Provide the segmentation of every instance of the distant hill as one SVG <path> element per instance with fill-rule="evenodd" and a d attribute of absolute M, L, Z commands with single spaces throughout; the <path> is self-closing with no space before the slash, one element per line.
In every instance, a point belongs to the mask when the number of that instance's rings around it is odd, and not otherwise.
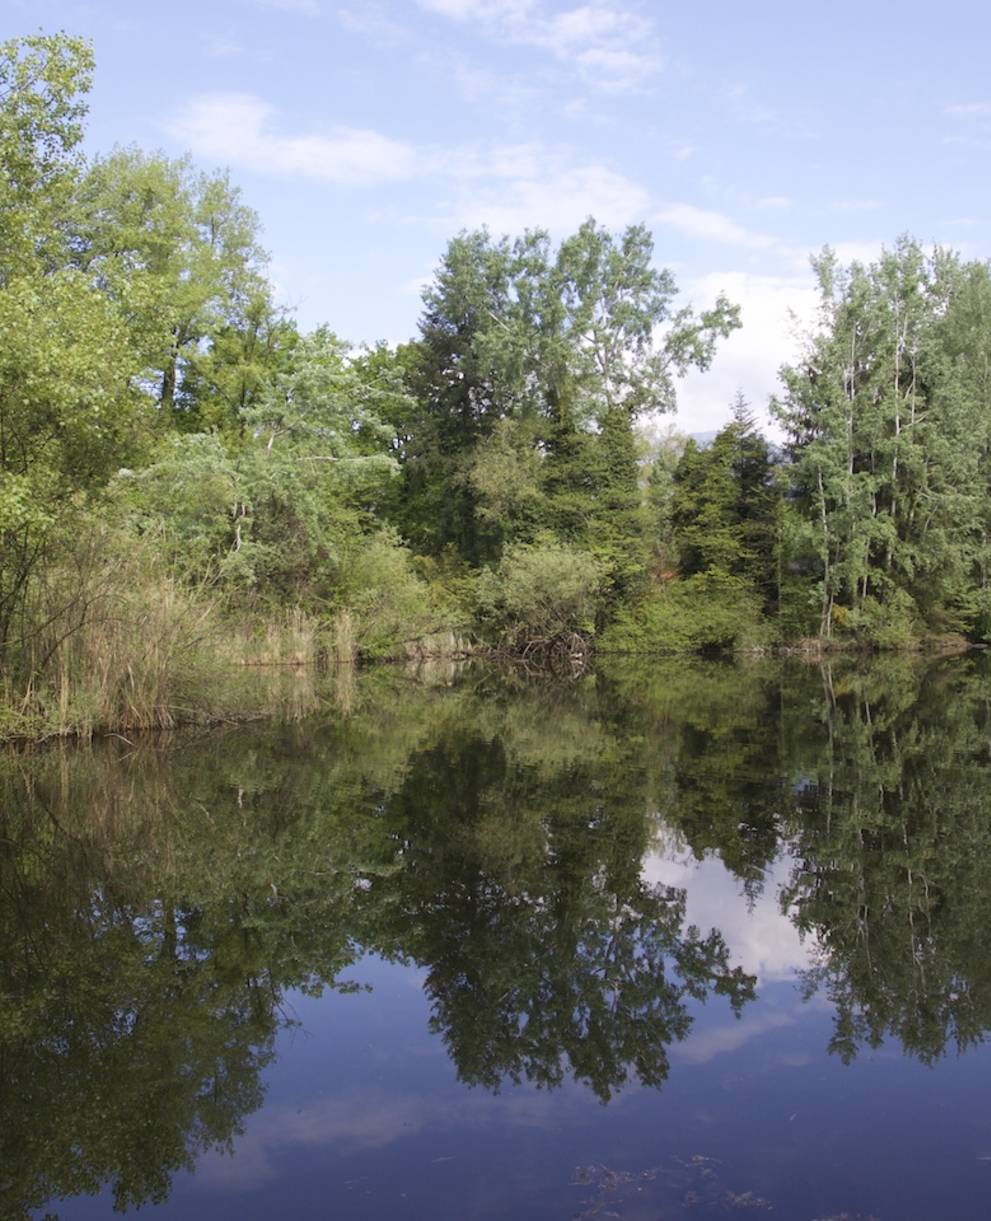
<path fill-rule="evenodd" d="M 787 452 L 781 443 L 764 436 L 768 443 L 769 456 L 771 461 L 776 464 L 782 463 L 786 460 Z M 713 443 L 720 430 L 712 430 L 687 434 L 690 439 L 694 440 L 700 449 L 704 449 Z"/>
<path fill-rule="evenodd" d="M 706 448 L 712 443 L 718 434 L 719 430 L 713 430 L 688 434 L 689 438 L 695 441 L 699 448 Z"/>

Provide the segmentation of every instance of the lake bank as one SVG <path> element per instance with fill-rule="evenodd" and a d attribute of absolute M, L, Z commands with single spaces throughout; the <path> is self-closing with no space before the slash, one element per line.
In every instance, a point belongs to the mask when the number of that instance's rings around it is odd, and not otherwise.
<path fill-rule="evenodd" d="M 559 649 L 509 649 L 492 646 L 452 631 L 407 643 L 395 654 L 363 661 L 359 655 L 336 659 L 333 638 L 299 615 L 290 614 L 285 623 L 268 623 L 264 631 L 220 633 L 196 639 L 194 646 L 163 653 L 149 683 L 142 689 L 142 667 L 123 659 L 92 673 L 73 676 L 63 671 L 56 686 L 42 684 L 19 693 L 0 687 L 0 745 L 171 731 L 176 728 L 298 719 L 318 711 L 327 702 L 346 708 L 359 674 L 378 668 L 408 670 L 457 666 L 467 662 L 574 679 L 597 667 L 638 666 L 648 670 L 674 662 L 688 664 L 708 656 L 742 664 L 794 661 L 811 665 L 889 657 L 928 658 L 984 651 L 986 646 L 957 635 L 926 636 L 896 649 L 883 650 L 858 642 L 809 638 L 790 644 L 728 650 L 669 650 L 657 652 L 596 649 L 590 640 L 577 650 L 567 644 Z"/>

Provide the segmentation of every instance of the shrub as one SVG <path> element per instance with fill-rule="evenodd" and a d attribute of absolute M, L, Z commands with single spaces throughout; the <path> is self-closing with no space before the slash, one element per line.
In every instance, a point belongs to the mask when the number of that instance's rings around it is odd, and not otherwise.
<path fill-rule="evenodd" d="M 745 579 L 710 570 L 656 589 L 636 607 L 621 612 L 600 638 L 599 647 L 602 651 L 637 653 L 693 652 L 714 650 L 729 651 L 761 648 L 769 643 L 767 626 L 762 621 L 760 597 Z"/>
<path fill-rule="evenodd" d="M 481 574 L 478 585 L 479 615 L 482 622 L 492 628 L 500 640 L 514 647 L 550 644 L 569 635 L 590 635 L 594 630 L 595 614 L 606 574 L 604 564 L 587 550 L 541 537 L 532 544 L 518 544 L 507 549 L 498 567 Z"/>
<path fill-rule="evenodd" d="M 858 642 L 883 650 L 909 647 L 920 635 L 919 617 L 914 601 L 906 591 L 893 587 L 883 603 L 872 597 L 865 598 L 859 607 L 849 609 L 845 617 L 844 630 L 852 634 Z"/>
<path fill-rule="evenodd" d="M 435 589 L 418 576 L 410 553 L 391 532 L 384 532 L 361 541 L 361 546 L 346 560 L 344 575 L 343 605 L 335 619 L 336 653 L 340 661 L 357 652 L 366 657 L 385 657 L 402 655 L 410 644 L 443 628 L 449 628 L 454 614 Z"/>
<path fill-rule="evenodd" d="M 169 728 L 180 724 L 273 715 L 295 717 L 317 706 L 311 685 L 295 673 L 267 673 L 251 663 L 303 663 L 314 660 L 320 644 L 318 621 L 293 607 L 269 619 L 234 619 L 215 589 L 178 580 L 156 540 L 105 524 L 92 515 L 84 517 L 77 537 L 65 540 L 29 587 L 16 655 L 0 675 L 0 740 Z"/>

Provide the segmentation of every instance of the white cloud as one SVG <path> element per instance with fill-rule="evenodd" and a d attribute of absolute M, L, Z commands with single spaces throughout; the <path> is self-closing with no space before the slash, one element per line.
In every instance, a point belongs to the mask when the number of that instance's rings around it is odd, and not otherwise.
<path fill-rule="evenodd" d="M 417 0 L 421 8 L 456 20 L 483 20 L 490 21 L 522 18 L 531 7 L 529 0 Z"/>
<path fill-rule="evenodd" d="M 530 142 L 484 149 L 479 148 L 435 150 L 425 157 L 423 166 L 433 172 L 456 179 L 534 179 L 546 171 L 550 156 L 547 149 L 536 143 Z"/>
<path fill-rule="evenodd" d="M 669 204 L 654 216 L 658 223 L 668 226 L 689 237 L 754 249 L 767 248 L 775 245 L 775 239 L 767 235 L 749 231 L 724 214 L 699 208 L 687 203 L 680 202 Z"/>
<path fill-rule="evenodd" d="M 776 195 L 763 197 L 756 200 L 754 206 L 759 209 L 764 210 L 786 210 L 792 208 L 794 201 L 790 196 Z"/>
<path fill-rule="evenodd" d="M 773 251 L 779 258 L 781 266 L 796 275 L 808 272 L 811 256 L 819 254 L 827 244 L 842 265 L 857 262 L 868 265 L 879 260 L 884 248 L 884 242 L 880 239 L 828 241 L 824 239 L 814 245 L 782 244 Z"/>
<path fill-rule="evenodd" d="M 986 138 L 977 138 L 972 136 L 957 135 L 944 137 L 941 143 L 951 147 L 958 147 L 966 149 L 978 149 L 985 150 L 991 147 L 991 142 Z"/>
<path fill-rule="evenodd" d="M 574 97 L 563 103 L 560 107 L 560 112 L 562 116 L 570 120 L 583 120 L 589 115 L 589 105 L 586 97 Z"/>
<path fill-rule="evenodd" d="M 374 3 L 369 0 L 363 0 L 362 4 L 351 7 L 341 7 L 337 9 L 336 15 L 342 26 L 351 32 L 375 39 L 380 44 L 394 44 L 404 41 L 407 33 L 404 27 L 390 17 L 387 11 L 381 3 Z"/>
<path fill-rule="evenodd" d="M 279 130 L 273 106 L 251 94 L 210 94 L 195 98 L 166 129 L 200 158 L 268 174 L 298 176 L 345 185 L 368 185 L 428 178 L 449 186 L 449 196 L 441 202 L 436 218 L 451 227 L 488 225 L 496 233 L 513 233 L 529 227 L 545 227 L 556 233 L 576 229 L 589 214 L 608 226 L 620 227 L 646 217 L 649 203 L 647 192 L 637 183 L 603 165 L 574 163 L 567 153 L 534 143 L 478 148 L 422 148 L 373 130 L 334 126 L 324 131 L 295 134 Z"/>
<path fill-rule="evenodd" d="M 658 65 L 652 56 L 626 50 L 597 47 L 580 52 L 570 61 L 580 68 L 582 77 L 604 92 L 611 93 L 625 92 L 640 87 L 655 71 Z"/>
<path fill-rule="evenodd" d="M 753 1039 L 772 1031 L 794 1024 L 795 1018 L 785 1013 L 772 1010 L 763 1014 L 748 1014 L 729 1025 L 713 1028 L 690 1034 L 685 1043 L 673 1047 L 670 1054 L 673 1060 L 692 1065 L 705 1064 L 720 1055 L 735 1051 Z"/>
<path fill-rule="evenodd" d="M 367 1153 L 405 1142 L 427 1131 L 435 1142 L 467 1129 L 515 1128 L 556 1132 L 567 1119 L 586 1114 L 589 1103 L 587 1091 L 569 1082 L 558 1090 L 516 1089 L 500 1096 L 465 1091 L 455 1100 L 371 1087 L 302 1100 L 300 1105 L 271 1105 L 248 1119 L 243 1133 L 236 1138 L 236 1157 L 212 1150 L 197 1162 L 196 1175 L 209 1185 L 230 1190 L 251 1191 L 277 1178 L 281 1170 L 279 1154 L 288 1149 L 336 1149 L 347 1155 Z"/>
<path fill-rule="evenodd" d="M 502 182 L 464 193 L 451 204 L 448 218 L 456 224 L 468 227 L 486 225 L 496 233 L 517 233 L 526 228 L 543 227 L 556 234 L 575 231 L 590 214 L 609 227 L 621 227 L 645 218 L 649 202 L 647 191 L 626 177 L 600 165 L 577 166 L 557 165 L 552 160 L 528 174 L 507 178 Z"/>
<path fill-rule="evenodd" d="M 944 106 L 944 114 L 955 119 L 982 119 L 991 117 L 991 102 L 983 102 L 958 103 Z"/>
<path fill-rule="evenodd" d="M 577 70 L 584 81 L 608 91 L 636 89 L 658 71 L 662 63 L 651 22 L 631 8 L 606 0 L 594 0 L 563 11 L 549 12 L 535 0 L 416 0 L 421 8 L 452 20 L 477 25 L 488 37 L 502 42 L 533 47 L 544 51 L 557 61 Z"/>
<path fill-rule="evenodd" d="M 528 120 L 538 102 L 539 92 L 528 78 L 508 76 L 504 73 L 491 70 L 472 60 L 448 54 L 444 56 L 443 69 L 457 87 L 463 97 L 472 104 L 482 102 L 489 106 L 496 105 L 504 116 L 508 113 L 522 116 Z"/>
<path fill-rule="evenodd" d="M 709 274 L 689 284 L 686 296 L 701 303 L 712 301 L 720 290 L 741 306 L 742 328 L 721 343 L 711 368 L 705 373 L 692 372 L 678 385 L 678 427 L 685 432 L 705 431 L 722 426 L 729 418 L 729 407 L 738 389 L 742 391 L 758 416 L 763 417 L 769 396 L 780 391 L 777 374 L 781 365 L 797 358 L 800 344 L 796 332 L 814 322 L 818 298 L 811 273 L 807 268 L 803 274 L 774 276 L 735 271 Z"/>
<path fill-rule="evenodd" d="M 204 45 L 206 54 L 214 58 L 234 58 L 242 56 L 245 52 L 244 44 L 233 40 L 220 38 L 207 39 Z"/>
<path fill-rule="evenodd" d="M 252 94 L 207 94 L 193 100 L 168 127 L 169 134 L 186 144 L 195 155 L 265 173 L 296 174 L 325 181 L 352 184 L 382 183 L 410 177 L 416 169 L 416 154 L 411 145 L 371 130 L 336 126 L 324 132 L 293 135 L 280 132 L 273 126 L 274 107 Z"/>
<path fill-rule="evenodd" d="M 783 855 L 766 871 L 763 892 L 752 902 L 742 891 L 740 883 L 717 857 L 709 855 L 699 862 L 689 850 L 671 844 L 644 857 L 641 874 L 646 880 L 686 889 L 686 921 L 705 932 L 713 927 L 721 932 L 729 950 L 730 964 L 756 976 L 759 983 L 794 979 L 798 971 L 809 965 L 810 952 L 792 922 L 780 909 L 779 890 L 790 877 L 795 863 L 789 855 Z"/>
<path fill-rule="evenodd" d="M 742 83 L 727 87 L 725 97 L 731 116 L 736 122 L 745 125 L 762 125 L 774 122 L 778 119 L 778 113 L 755 97 L 750 86 Z"/>
<path fill-rule="evenodd" d="M 949 146 L 958 146 L 965 149 L 979 149 L 985 152 L 991 145 L 991 141 L 988 137 L 991 130 L 991 102 L 981 101 L 944 105 L 943 114 L 958 125 L 954 134 L 945 136 L 941 142 Z"/>
<path fill-rule="evenodd" d="M 272 1134 L 282 1146 L 302 1147 L 339 1146 L 351 1153 L 380 1148 L 416 1133 L 431 1119 L 434 1106 L 415 1096 L 392 1095 L 374 1088 L 337 1098 L 320 1098 L 295 1111 L 285 1107 L 279 1117 L 278 1131 Z"/>
<path fill-rule="evenodd" d="M 599 4 L 587 4 L 554 15 L 547 20 L 545 40 L 559 51 L 575 48 L 626 33 L 641 32 L 645 28 L 643 22 L 620 10 Z"/>
<path fill-rule="evenodd" d="M 320 7 L 316 0 L 255 0 L 256 7 L 298 14 L 313 17 L 320 15 Z"/>
<path fill-rule="evenodd" d="M 831 205 L 834 210 L 847 213 L 854 212 L 876 211 L 882 207 L 881 202 L 875 199 L 849 198 L 836 200 Z"/>
<path fill-rule="evenodd" d="M 883 251 L 884 243 L 880 240 L 846 240 L 830 244 L 840 263 L 846 264 L 854 262 L 868 264 L 878 261 Z"/>
<path fill-rule="evenodd" d="M 412 296 L 420 299 L 425 289 L 433 284 L 435 277 L 431 274 L 427 274 L 409 279 L 401 283 L 398 290 L 400 295 L 408 297 Z"/>

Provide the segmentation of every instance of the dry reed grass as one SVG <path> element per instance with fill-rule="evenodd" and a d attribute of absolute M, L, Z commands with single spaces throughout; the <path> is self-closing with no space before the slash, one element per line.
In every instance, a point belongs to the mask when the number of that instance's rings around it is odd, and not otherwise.
<path fill-rule="evenodd" d="M 233 630 L 219 597 L 208 587 L 190 588 L 167 571 L 151 550 L 129 539 L 127 547 L 109 533 L 85 540 L 33 590 L 17 668 L 0 677 L 0 739 L 91 735 L 95 733 L 170 728 L 189 722 L 234 719 L 266 715 L 302 715 L 318 706 L 312 683 L 289 683 L 245 671 L 246 662 L 304 667 L 316 660 L 320 650 L 318 622 L 295 608 L 252 632 Z"/>

